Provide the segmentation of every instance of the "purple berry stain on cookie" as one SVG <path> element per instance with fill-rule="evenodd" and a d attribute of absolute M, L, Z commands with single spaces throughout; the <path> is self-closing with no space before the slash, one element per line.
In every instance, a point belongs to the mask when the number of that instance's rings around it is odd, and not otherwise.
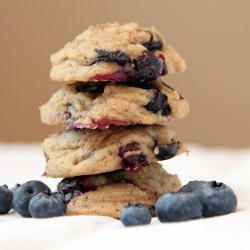
<path fill-rule="evenodd" d="M 116 120 L 112 120 L 105 117 L 103 117 L 99 119 L 96 119 L 92 121 L 95 127 L 101 129 L 106 129 L 110 127 L 112 125 L 117 126 L 121 126 L 132 125 L 135 123 L 128 121 Z"/>
<path fill-rule="evenodd" d="M 122 146 L 119 150 L 119 155 L 122 159 L 122 161 L 121 163 L 123 168 L 130 171 L 134 172 L 138 171 L 141 167 L 149 165 L 148 160 L 147 162 L 147 157 L 141 152 L 140 148 L 139 143 L 135 142 L 132 142 L 124 146 Z"/>
<path fill-rule="evenodd" d="M 166 116 L 171 114 L 171 109 L 167 102 L 167 96 L 166 96 L 159 91 L 161 90 L 156 89 L 154 95 L 153 100 L 146 105 L 145 108 L 154 113 L 159 113 L 157 112 L 161 111 L 161 115 Z"/>
<path fill-rule="evenodd" d="M 100 129 L 105 130 L 109 128 L 111 126 L 122 126 L 133 125 L 138 124 L 135 122 L 126 120 L 126 121 L 121 120 L 117 120 L 109 119 L 106 117 L 101 117 L 103 118 L 96 119 L 92 119 L 90 124 L 77 123 L 73 120 L 72 119 L 65 125 L 70 129 L 81 129 L 85 128 L 92 129 Z"/>
<path fill-rule="evenodd" d="M 46 177 L 47 175 L 46 171 L 44 171 L 41 175 L 41 177 Z"/>
<path fill-rule="evenodd" d="M 45 152 L 44 155 L 46 163 L 49 161 L 49 157 Z M 45 170 L 41 175 L 41 177 L 46 177 L 47 176 L 46 169 Z"/>
<path fill-rule="evenodd" d="M 101 81 L 122 82 L 130 80 L 134 78 L 135 78 L 135 74 L 133 74 L 133 71 L 122 70 L 109 74 L 102 75 L 104 74 L 98 74 L 93 77 L 90 78 L 89 81 Z"/>

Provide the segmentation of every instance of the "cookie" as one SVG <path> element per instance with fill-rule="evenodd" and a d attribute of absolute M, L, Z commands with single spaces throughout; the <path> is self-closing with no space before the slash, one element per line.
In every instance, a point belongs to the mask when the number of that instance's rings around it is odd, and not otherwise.
<path fill-rule="evenodd" d="M 68 129 L 87 128 L 94 129 L 98 128 L 103 129 L 107 129 L 110 125 L 121 126 L 125 125 L 144 124 L 148 125 L 157 124 L 163 125 L 172 120 L 180 119 L 186 116 L 189 111 L 189 106 L 187 101 L 171 87 L 165 84 L 158 79 L 153 81 L 149 80 L 142 85 L 135 82 L 126 82 L 126 84 L 108 82 L 97 85 L 91 82 L 87 83 L 76 83 L 67 85 L 55 93 L 47 103 L 40 107 L 41 121 L 50 125 L 63 125 Z"/>
<path fill-rule="evenodd" d="M 57 52 L 51 55 L 51 60 L 52 66 L 50 74 L 51 79 L 57 81 L 82 81 L 86 82 L 91 81 L 127 81 L 133 79 L 148 79 L 157 78 L 168 73 L 181 72 L 185 70 L 185 62 L 181 57 L 171 46 L 167 44 L 162 35 L 154 27 L 148 28 L 140 28 L 137 23 L 127 23 L 123 25 L 116 23 L 108 23 L 106 24 L 99 24 L 91 26 L 72 41 L 68 43 L 61 49 Z"/>
<path fill-rule="evenodd" d="M 46 157 L 47 161 L 45 174 L 49 177 L 57 177 L 61 178 L 85 175 L 97 174 L 122 169 L 134 171 L 146 166 L 153 162 L 169 159 L 187 150 L 186 146 L 182 143 L 177 141 L 174 137 L 174 132 L 165 126 L 155 125 L 149 126 L 136 125 L 132 126 L 112 127 L 106 130 L 92 130 L 88 129 L 68 130 L 54 134 L 42 142 L 42 149 Z"/>
<path fill-rule="evenodd" d="M 158 163 L 153 163 L 148 166 L 136 172 L 131 172 L 123 170 L 100 174 L 87 176 L 82 176 L 63 179 L 57 186 L 59 192 L 65 195 L 67 203 L 67 215 L 97 215 L 110 216 L 118 219 L 120 211 L 126 203 L 136 203 L 138 202 L 146 204 L 150 206 L 155 204 L 159 197 L 167 192 L 178 191 L 181 187 L 181 183 L 177 175 L 170 174 Z"/>

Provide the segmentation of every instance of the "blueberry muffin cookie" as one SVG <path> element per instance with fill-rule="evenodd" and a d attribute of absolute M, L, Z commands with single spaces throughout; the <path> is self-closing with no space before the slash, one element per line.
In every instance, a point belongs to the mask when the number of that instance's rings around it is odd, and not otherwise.
<path fill-rule="evenodd" d="M 117 127 L 111 127 L 106 130 L 102 130 L 98 129 L 94 130 L 86 129 L 68 130 L 54 134 L 42 142 L 42 148 L 47 160 L 45 173 L 47 177 L 58 177 L 63 178 L 76 176 L 97 174 L 122 169 L 133 171 L 138 171 L 141 167 L 145 167 L 154 162 L 168 159 L 188 150 L 183 143 L 176 140 L 174 136 L 174 132 L 165 126 L 155 125 L 149 126 L 135 125 L 128 128 L 127 126 Z"/>
<path fill-rule="evenodd" d="M 147 124 L 145 125 L 159 124 L 163 125 L 172 120 L 180 119 L 186 116 L 189 111 L 189 106 L 187 101 L 171 87 L 165 84 L 159 79 L 155 80 L 148 80 L 142 85 L 137 82 L 116 83 L 108 82 L 100 82 L 97 84 L 92 82 L 68 84 L 52 95 L 51 99 L 47 103 L 40 107 L 41 121 L 50 125 L 63 125 L 68 129 L 86 128 L 93 129 L 99 128 L 102 129 L 107 129 L 110 125 L 119 126 L 139 124 Z"/>
<path fill-rule="evenodd" d="M 157 78 L 168 73 L 181 72 L 185 70 L 185 63 L 181 56 L 169 45 L 166 42 L 161 34 L 154 27 L 148 28 L 140 28 L 137 23 L 128 23 L 121 25 L 118 23 L 108 23 L 106 24 L 99 24 L 91 26 L 72 41 L 68 43 L 61 49 L 57 52 L 51 55 L 51 60 L 52 66 L 50 74 L 51 79 L 57 81 L 114 81 L 127 81 L 133 79 L 148 79 Z"/>
<path fill-rule="evenodd" d="M 177 175 L 170 174 L 158 163 L 153 163 L 145 168 L 142 168 L 136 172 L 132 172 L 123 170 L 119 170 L 107 173 L 92 175 L 86 175 L 68 178 L 64 178 L 57 186 L 59 192 L 64 195 L 67 203 L 67 215 L 78 215 L 82 214 L 89 215 L 103 215 L 118 218 L 121 208 L 128 203 L 135 203 L 140 202 L 150 206 L 155 204 L 158 198 L 166 192 L 178 191 L 181 187 L 181 183 Z"/>

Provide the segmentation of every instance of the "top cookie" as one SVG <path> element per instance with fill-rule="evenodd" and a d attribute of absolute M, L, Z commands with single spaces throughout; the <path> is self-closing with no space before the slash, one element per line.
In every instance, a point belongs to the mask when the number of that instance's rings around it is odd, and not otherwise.
<path fill-rule="evenodd" d="M 59 81 L 126 81 L 134 79 L 153 79 L 170 73 L 181 72 L 185 70 L 185 62 L 181 57 L 171 46 L 167 44 L 162 35 L 154 27 L 148 28 L 140 28 L 137 23 L 129 23 L 122 25 L 115 23 L 108 23 L 106 24 L 99 24 L 91 26 L 72 41 L 68 43 L 61 49 L 57 52 L 51 55 L 52 68 L 50 74 L 52 80 Z"/>

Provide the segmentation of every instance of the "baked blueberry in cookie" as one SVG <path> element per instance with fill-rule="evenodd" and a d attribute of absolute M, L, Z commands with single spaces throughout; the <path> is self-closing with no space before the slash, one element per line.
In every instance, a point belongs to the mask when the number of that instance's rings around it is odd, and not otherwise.
<path fill-rule="evenodd" d="M 116 62 L 118 65 L 123 66 L 127 63 L 131 63 L 132 62 L 130 58 L 124 53 L 122 51 L 110 52 L 105 51 L 100 49 L 95 49 L 95 51 L 101 56 L 99 56 L 93 61 L 89 64 L 92 65 L 100 61 L 109 62 Z"/>
<path fill-rule="evenodd" d="M 145 48 L 146 47 L 149 51 L 162 50 L 163 45 L 162 44 L 160 41 L 154 41 L 154 39 L 153 35 L 151 35 L 149 41 L 142 44 Z"/>
<path fill-rule="evenodd" d="M 142 167 L 145 166 L 149 165 L 146 155 L 142 153 L 140 147 L 139 143 L 135 142 L 131 142 L 119 148 L 119 154 L 118 154 L 122 159 L 121 164 L 124 169 L 132 171 L 136 171 Z M 132 154 L 129 153 L 133 152 L 132 153 Z"/>
<path fill-rule="evenodd" d="M 103 81 L 101 80 L 110 81 L 124 81 L 136 79 L 153 79 L 167 74 L 167 68 L 164 59 L 162 55 L 158 57 L 151 51 L 143 51 L 141 55 L 137 59 L 131 60 L 127 55 L 120 51 L 112 52 L 108 52 L 96 49 L 94 50 L 102 55 L 98 57 L 90 64 L 92 65 L 98 62 L 114 62 L 123 67 L 127 64 L 130 69 L 125 71 L 119 71 L 114 74 L 110 74 L 104 75 L 98 74 L 90 78 L 89 80 L 94 81 Z"/>
<path fill-rule="evenodd" d="M 173 143 L 166 145 L 158 146 L 156 147 L 154 152 L 155 152 L 157 159 L 162 160 L 170 159 L 170 158 L 174 157 L 179 147 L 179 142 L 173 142 Z"/>
<path fill-rule="evenodd" d="M 156 89 L 154 95 L 153 99 L 145 106 L 145 108 L 154 113 L 161 112 L 161 115 L 166 116 L 170 115 L 171 113 L 171 107 L 168 105 L 167 100 L 167 96 L 163 94 L 162 93 L 159 89 Z"/>

